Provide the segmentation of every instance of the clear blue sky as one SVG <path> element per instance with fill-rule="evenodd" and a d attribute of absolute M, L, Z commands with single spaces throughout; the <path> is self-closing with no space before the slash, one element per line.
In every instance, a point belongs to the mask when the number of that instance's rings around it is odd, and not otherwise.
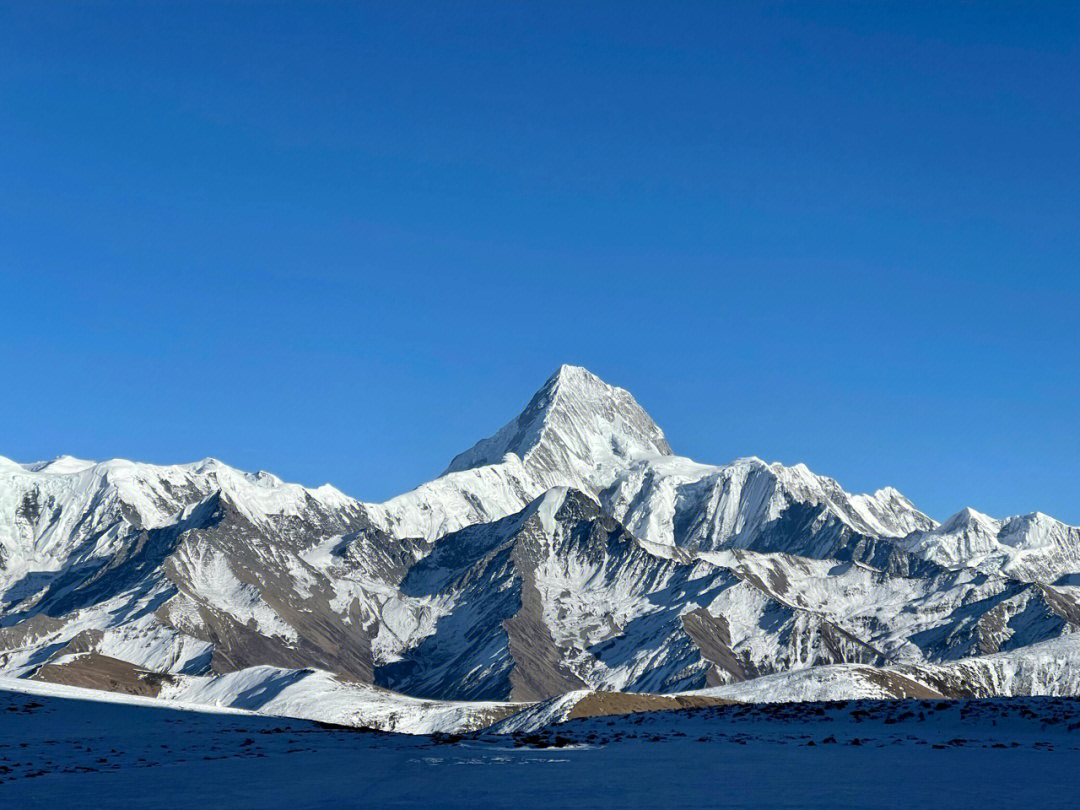
<path fill-rule="evenodd" d="M 360 499 L 383 499 L 438 474 L 452 456 L 510 419 L 560 362 L 577 363 L 632 391 L 665 430 L 676 452 L 717 464 L 745 455 L 806 465 L 858 492 L 893 484 L 938 519 L 968 505 L 998 516 L 1037 510 L 1080 524 L 1080 14 L 1077 3 L 660 3 L 196 4 L 2 3 L 0 21 L 0 454 L 25 462 L 63 453 L 175 463 L 208 456 L 316 486 L 328 481 Z"/>

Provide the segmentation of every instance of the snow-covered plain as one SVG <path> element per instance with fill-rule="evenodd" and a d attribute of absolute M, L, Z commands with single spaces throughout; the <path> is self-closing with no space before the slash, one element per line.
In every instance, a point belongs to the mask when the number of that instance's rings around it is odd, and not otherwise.
<path fill-rule="evenodd" d="M 73 693 L 55 687 L 19 681 L 0 685 L 0 805 L 15 808 L 157 809 L 402 807 L 445 808 L 659 807 L 672 808 L 868 808 L 894 810 L 1037 807 L 1047 809 L 1075 807 L 1075 777 L 1080 761 L 1080 704 L 1070 699 L 1020 699 L 981 701 L 879 701 L 706 709 L 577 720 L 528 734 L 438 738 L 327 728 L 312 723 L 237 712 L 180 710 L 128 697 Z"/>

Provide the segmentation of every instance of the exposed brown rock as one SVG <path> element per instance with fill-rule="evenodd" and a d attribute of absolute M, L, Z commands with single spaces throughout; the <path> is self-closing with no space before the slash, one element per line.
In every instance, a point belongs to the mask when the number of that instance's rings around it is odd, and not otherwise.
<path fill-rule="evenodd" d="M 663 711 L 725 705 L 735 705 L 734 701 L 715 697 L 692 695 L 661 695 L 637 693 L 607 692 L 592 692 L 577 703 L 569 714 L 567 719 L 658 711 Z"/>
<path fill-rule="evenodd" d="M 746 680 L 747 676 L 740 659 L 730 646 L 730 630 L 727 620 L 722 616 L 714 616 L 702 607 L 684 614 L 681 618 L 684 630 L 701 652 L 701 656 L 713 664 L 706 676 L 706 686 L 712 686 Z"/>
<path fill-rule="evenodd" d="M 513 558 L 522 581 L 521 588 L 521 609 L 512 617 L 504 621 L 503 626 L 507 633 L 509 652 L 515 663 L 510 675 L 511 688 L 510 701 L 537 701 L 585 687 L 585 683 L 570 671 L 562 659 L 562 653 L 556 644 L 543 620 L 541 596 L 535 584 L 533 570 L 536 563 L 529 559 L 528 544 L 518 544 L 513 550 Z M 539 521 L 535 515 L 532 520 Z"/>
<path fill-rule="evenodd" d="M 896 698 L 915 698 L 924 699 L 941 698 L 947 695 L 909 678 L 889 670 L 867 668 L 864 673 L 866 680 L 888 690 Z"/>
<path fill-rule="evenodd" d="M 163 683 L 168 681 L 171 676 L 145 670 L 125 661 L 91 652 L 60 663 L 48 663 L 39 668 L 31 679 L 52 683 L 151 697 L 157 696 Z"/>

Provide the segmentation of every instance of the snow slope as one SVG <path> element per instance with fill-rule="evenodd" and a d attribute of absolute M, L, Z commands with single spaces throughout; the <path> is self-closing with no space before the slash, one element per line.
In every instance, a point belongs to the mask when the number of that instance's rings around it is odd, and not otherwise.
<path fill-rule="evenodd" d="M 270 667 L 254 667 L 215 677 L 181 677 L 163 687 L 159 698 L 188 705 L 238 708 L 276 716 L 311 719 L 339 725 L 346 725 L 412 734 L 462 733 L 486 727 L 497 720 L 522 709 L 524 705 L 512 703 L 428 701 L 397 694 L 365 684 L 345 683 L 324 672 L 308 670 L 283 670 Z"/>

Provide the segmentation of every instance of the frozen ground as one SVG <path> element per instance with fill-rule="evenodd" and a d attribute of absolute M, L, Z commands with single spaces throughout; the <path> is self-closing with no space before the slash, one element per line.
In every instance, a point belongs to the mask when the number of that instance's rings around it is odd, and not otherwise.
<path fill-rule="evenodd" d="M 998 699 L 982 701 L 907 701 L 739 706 L 575 720 L 528 734 L 438 738 L 340 729 L 240 712 L 182 709 L 147 701 L 27 684 L 27 691 L 0 690 L 0 808 L 182 808 L 515 807 L 707 807 L 862 808 L 1075 807 L 1075 778 L 1080 760 L 1080 700 L 1054 698 Z"/>

